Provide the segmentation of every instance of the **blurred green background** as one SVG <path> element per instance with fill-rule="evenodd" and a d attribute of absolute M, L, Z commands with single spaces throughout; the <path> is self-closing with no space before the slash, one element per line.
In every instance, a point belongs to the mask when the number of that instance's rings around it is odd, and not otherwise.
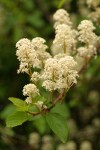
<path fill-rule="evenodd" d="M 10 129 L 5 127 L 5 118 L 15 109 L 8 100 L 8 97 L 15 97 L 24 98 L 22 95 L 22 89 L 25 84 L 28 83 L 28 77 L 24 74 L 17 75 L 18 64 L 16 57 L 16 50 L 15 46 L 17 41 L 22 38 L 27 38 L 31 39 L 37 36 L 43 37 L 47 40 L 47 44 L 50 45 L 52 40 L 54 37 L 54 33 L 52 17 L 53 13 L 59 8 L 65 8 L 70 14 L 75 26 L 83 19 L 87 18 L 88 9 L 85 4 L 78 0 L 50 0 L 52 1 L 46 0 L 0 0 L 0 150 L 33 150 L 36 148 L 30 144 L 29 139 L 30 135 L 35 132 L 40 136 L 39 145 L 44 145 L 42 140 L 45 135 L 51 136 L 55 142 L 52 143 L 53 149 L 57 149 L 57 146 L 61 144 L 59 140 L 51 133 L 46 124 L 44 120 L 40 120 L 35 122 L 31 122 L 25 123 L 21 126 Z M 100 104 L 100 52 L 98 48 L 98 55 L 96 59 L 93 59 L 89 65 L 87 70 L 81 75 L 77 85 L 72 87 L 72 88 L 68 93 L 66 97 L 66 102 L 67 110 L 64 112 L 68 113 L 68 121 L 67 119 L 69 130 L 69 136 L 68 141 L 73 141 L 77 145 L 77 149 L 80 149 L 80 145 L 85 141 L 89 141 L 92 146 L 93 150 L 100 150 L 100 110 L 99 112 Z M 96 26 L 96 32 L 99 36 L 100 32 L 100 27 Z M 92 150 L 91 148 L 86 150 Z M 45 148 L 41 150 L 46 150 Z M 49 150 L 49 148 L 46 149 Z"/>

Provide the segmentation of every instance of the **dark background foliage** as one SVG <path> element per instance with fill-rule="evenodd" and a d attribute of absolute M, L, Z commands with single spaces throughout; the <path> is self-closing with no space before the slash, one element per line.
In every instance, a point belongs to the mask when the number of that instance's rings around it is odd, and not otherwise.
<path fill-rule="evenodd" d="M 18 62 L 16 58 L 16 50 L 15 45 L 18 40 L 24 37 L 31 39 L 37 36 L 41 36 L 47 40 L 47 44 L 50 45 L 52 40 L 54 37 L 54 31 L 53 27 L 52 14 L 59 8 L 64 8 L 70 12 L 75 26 L 83 19 L 88 17 L 86 15 L 81 13 L 80 8 L 84 8 L 84 6 L 78 5 L 78 0 L 56 0 L 52 1 L 44 0 L 0 0 L 0 150 L 4 149 L 5 150 L 16 150 L 21 148 L 26 150 L 30 149 L 28 141 L 28 137 L 30 133 L 35 131 L 40 133 L 41 137 L 46 134 L 52 134 L 48 128 L 43 121 L 33 123 L 33 122 L 24 123 L 22 126 L 13 129 L 9 129 L 5 127 L 5 118 L 15 109 L 8 100 L 9 96 L 24 98 L 22 95 L 22 89 L 25 84 L 28 83 L 28 77 L 23 74 L 18 75 L 17 72 L 18 66 Z M 100 130 L 94 122 L 97 119 L 100 128 L 100 114 L 99 110 L 100 104 L 100 57 L 98 51 L 98 57 L 92 60 L 90 64 L 87 66 L 87 70 L 83 71 L 83 73 L 80 77 L 78 84 L 71 89 L 66 97 L 66 104 L 68 108 L 67 112 L 68 114 L 68 121 L 70 125 L 74 122 L 74 126 L 72 125 L 72 129 L 69 128 L 69 131 L 73 129 L 73 133 L 70 133 L 69 140 L 74 140 L 77 144 L 79 149 L 79 144 L 85 140 L 89 140 L 92 144 L 94 150 L 100 150 Z M 97 26 L 96 32 L 99 36 L 100 31 L 100 27 Z M 75 125 L 77 128 L 77 133 L 75 129 L 75 135 L 74 133 L 74 129 Z"/>

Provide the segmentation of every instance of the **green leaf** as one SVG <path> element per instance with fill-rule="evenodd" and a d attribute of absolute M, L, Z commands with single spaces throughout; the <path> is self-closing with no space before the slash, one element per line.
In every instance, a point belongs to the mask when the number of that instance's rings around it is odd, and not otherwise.
<path fill-rule="evenodd" d="M 51 112 L 53 113 L 57 113 L 64 117 L 66 117 L 70 116 L 70 112 L 66 104 L 67 103 L 64 103 L 60 104 L 62 103 L 57 103 L 55 107 L 53 108 L 52 108 Z"/>
<path fill-rule="evenodd" d="M 22 100 L 18 98 L 12 97 L 7 98 L 16 106 L 18 107 L 25 106 L 26 105 L 25 101 Z"/>
<path fill-rule="evenodd" d="M 68 131 L 66 118 L 65 118 L 59 114 L 55 113 L 48 113 L 45 117 L 47 122 L 49 126 L 53 131 L 60 139 L 64 144 L 67 140 L 68 132 Z"/>
<path fill-rule="evenodd" d="M 38 119 L 34 120 L 33 125 L 34 123 L 35 128 L 39 131 L 40 134 L 44 134 L 47 128 L 47 125 L 45 120 L 43 116 L 39 117 Z"/>
<path fill-rule="evenodd" d="M 14 127 L 20 125 L 29 119 L 29 117 L 27 113 L 23 112 L 16 112 L 14 113 L 7 118 L 6 122 L 6 126 L 9 127 Z"/>
<path fill-rule="evenodd" d="M 37 101 L 41 101 L 45 102 L 46 100 L 43 96 L 37 95 L 35 98 L 36 103 Z"/>
<path fill-rule="evenodd" d="M 10 115 L 16 111 L 16 107 L 14 105 L 10 104 L 9 105 L 5 107 L 3 111 L 0 113 L 0 117 L 3 119 L 5 119 Z"/>
<path fill-rule="evenodd" d="M 27 111 L 29 107 L 30 106 L 26 104 L 26 102 L 18 98 L 10 97 L 9 99 L 17 108 L 18 106 L 17 111 Z"/>

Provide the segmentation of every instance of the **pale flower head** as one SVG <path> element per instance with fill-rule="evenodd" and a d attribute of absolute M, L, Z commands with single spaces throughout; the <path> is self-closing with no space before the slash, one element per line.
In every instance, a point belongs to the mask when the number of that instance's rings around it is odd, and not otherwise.
<path fill-rule="evenodd" d="M 40 37 L 35 37 L 37 38 L 33 38 L 31 44 L 32 47 L 35 51 L 40 52 L 38 51 L 42 52 L 40 51 L 44 52 L 48 47 L 45 43 L 46 42 L 45 39 L 44 39 Z"/>
<path fill-rule="evenodd" d="M 31 77 L 31 81 L 36 82 L 39 80 L 40 76 L 41 75 L 37 72 L 34 72 Z"/>
<path fill-rule="evenodd" d="M 98 7 L 94 10 L 96 11 L 91 12 L 88 16 L 93 22 L 98 23 L 96 24 L 100 26 L 100 7 Z"/>
<path fill-rule="evenodd" d="M 100 3 L 100 0 L 86 0 L 86 2 L 88 6 L 88 7 L 92 7 L 96 8 Z"/>
<path fill-rule="evenodd" d="M 34 49 L 32 49 L 31 45 L 31 41 L 25 38 L 20 40 L 16 43 L 17 50 L 16 53 L 17 57 L 20 62 L 20 64 L 19 68 L 18 73 L 23 72 L 21 73 L 25 72 L 28 73 L 29 71 L 29 67 L 33 67 L 34 69 L 34 67 L 41 68 L 41 62 L 38 57 L 38 55 Z"/>
<path fill-rule="evenodd" d="M 75 142 L 73 141 L 68 141 L 65 146 L 66 150 L 77 150 L 77 146 Z"/>
<path fill-rule="evenodd" d="M 55 88 L 55 83 L 52 81 L 47 79 L 47 80 L 44 81 L 42 85 L 45 89 L 49 91 L 53 91 Z"/>
<path fill-rule="evenodd" d="M 54 27 L 56 27 L 61 24 L 65 24 L 71 26 L 72 26 L 72 23 L 70 19 L 69 15 L 67 11 L 63 9 L 58 9 L 53 16 L 53 20 L 55 21 Z"/>
<path fill-rule="evenodd" d="M 50 53 L 46 52 L 46 49 L 49 47 L 44 43 L 46 42 L 45 39 L 44 39 L 40 37 L 35 37 L 37 38 L 33 38 L 31 44 L 32 49 L 34 49 L 38 56 L 38 58 L 41 62 L 41 67 L 43 65 L 45 60 L 51 57 Z"/>
<path fill-rule="evenodd" d="M 80 146 L 80 150 L 92 150 L 92 146 L 91 142 L 87 141 L 83 141 Z"/>
<path fill-rule="evenodd" d="M 77 80 L 76 79 L 78 75 L 77 70 L 76 72 L 75 68 L 77 64 L 74 60 L 73 57 L 69 56 L 64 56 L 66 57 L 57 58 L 59 59 L 55 58 L 49 59 L 45 62 L 45 65 L 44 70 L 41 77 L 43 79 L 43 83 L 42 86 L 46 89 L 50 91 L 57 90 L 68 89 L 72 84 L 73 83 L 77 83 Z"/>
<path fill-rule="evenodd" d="M 50 79 L 51 81 L 54 77 L 54 75 L 58 69 L 58 60 L 54 58 L 50 58 L 46 60 L 44 68 L 44 71 L 41 77 L 41 78 L 46 79 Z"/>
<path fill-rule="evenodd" d="M 79 33 L 79 39 L 78 37 L 79 41 L 80 41 L 88 45 L 95 45 L 97 43 L 97 39 L 98 40 L 96 35 L 93 31 L 95 28 L 92 22 L 88 20 L 85 20 L 81 21 L 81 22 L 78 27 Z"/>
<path fill-rule="evenodd" d="M 25 85 L 23 88 L 23 94 L 24 96 L 35 97 L 37 95 L 39 95 L 39 91 L 35 84 L 30 83 L 30 84 Z"/>
<path fill-rule="evenodd" d="M 48 48 L 46 44 L 45 45 L 45 40 L 42 38 L 38 37 L 36 38 L 35 38 L 31 41 L 25 38 L 18 41 L 16 44 L 17 49 L 16 53 L 17 57 L 20 62 L 20 64 L 19 68 L 18 73 L 22 72 L 23 73 L 25 72 L 29 74 L 30 67 L 31 68 L 37 68 L 41 69 L 43 66 L 45 60 L 51 57 L 51 55 L 47 52 L 46 51 L 47 47 Z"/>
<path fill-rule="evenodd" d="M 78 49 L 77 52 L 78 50 L 78 55 L 84 58 L 90 58 L 96 55 L 97 54 L 96 49 L 93 45 L 89 45 L 88 49 L 87 47 L 82 47 L 78 48 Z"/>
<path fill-rule="evenodd" d="M 24 38 L 20 40 L 16 43 L 16 44 L 17 49 L 21 50 L 19 49 L 25 49 L 23 50 L 27 49 L 30 49 L 30 45 L 31 43 L 29 39 L 25 38 Z"/>
<path fill-rule="evenodd" d="M 24 38 L 20 40 L 16 43 L 17 52 L 16 50 L 16 54 L 19 61 L 25 61 L 23 60 L 27 59 L 28 56 L 31 48 L 30 44 L 31 44 L 30 40 L 29 40 L 25 38 Z"/>
<path fill-rule="evenodd" d="M 32 98 L 31 97 L 27 97 L 25 100 L 27 104 L 31 104 L 32 102 Z"/>
<path fill-rule="evenodd" d="M 20 72 L 22 73 L 26 72 L 27 74 L 29 70 L 28 69 L 28 63 L 26 62 L 20 62 L 19 68 L 17 72 L 17 73 L 21 73 Z"/>
<path fill-rule="evenodd" d="M 75 48 L 76 46 L 77 41 L 76 40 L 78 33 L 77 31 L 70 28 L 71 27 L 65 24 L 60 24 L 62 25 L 58 25 L 55 30 L 56 33 L 55 38 L 52 45 L 51 50 L 52 50 L 52 54 L 55 55 L 61 53 L 67 53 L 65 54 L 70 55 Z"/>
<path fill-rule="evenodd" d="M 89 30 L 93 31 L 95 28 L 93 24 L 90 20 L 85 20 L 81 21 L 81 22 L 78 27 L 78 30 L 85 30 L 89 31 Z"/>
<path fill-rule="evenodd" d="M 39 134 L 35 132 L 34 132 L 30 134 L 29 137 L 29 141 L 28 141 L 30 146 L 35 147 L 37 149 L 38 146 L 39 148 L 39 144 L 40 140 L 41 139 Z"/>

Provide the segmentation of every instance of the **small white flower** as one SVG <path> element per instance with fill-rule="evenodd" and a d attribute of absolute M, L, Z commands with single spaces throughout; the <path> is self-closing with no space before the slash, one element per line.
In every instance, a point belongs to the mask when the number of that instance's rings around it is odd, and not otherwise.
<path fill-rule="evenodd" d="M 92 12 L 88 15 L 91 20 L 99 25 L 100 25 L 100 21 L 99 23 L 100 19 L 100 7 L 98 7 L 95 9 L 96 10 Z"/>
<path fill-rule="evenodd" d="M 27 97 L 25 100 L 27 104 L 31 104 L 32 102 L 32 98 L 31 97 Z"/>
<path fill-rule="evenodd" d="M 90 20 L 85 20 L 81 21 L 81 22 L 78 27 L 78 30 L 82 30 L 93 31 L 95 28 L 93 24 Z"/>
<path fill-rule="evenodd" d="M 58 9 L 53 16 L 53 18 L 55 22 L 54 27 L 56 27 L 60 24 L 65 24 L 71 26 L 72 26 L 72 23 L 69 16 L 68 12 L 63 9 Z"/>
<path fill-rule="evenodd" d="M 40 76 L 41 75 L 37 72 L 34 72 L 31 77 L 31 81 L 36 82 L 39 80 Z"/>
<path fill-rule="evenodd" d="M 36 86 L 36 85 L 30 83 L 30 84 L 25 85 L 23 89 L 23 95 L 26 96 L 30 96 L 31 97 L 32 96 L 33 97 L 37 95 L 39 95 L 39 91 Z"/>
<path fill-rule="evenodd" d="M 34 104 L 41 110 L 44 109 L 42 108 L 47 109 L 47 106 L 43 104 L 45 103 L 42 101 L 38 101 Z"/>
<path fill-rule="evenodd" d="M 79 24 L 78 28 L 79 32 L 79 39 L 78 37 L 79 41 L 80 41 L 86 44 L 87 45 L 96 45 L 98 39 L 96 35 L 93 31 L 95 28 L 92 22 L 88 20 L 84 20 Z"/>
<path fill-rule="evenodd" d="M 77 83 L 77 80 L 76 79 L 78 75 L 77 70 L 76 72 L 75 68 L 77 64 L 74 60 L 73 57 L 69 56 L 64 56 L 66 57 L 62 57 L 58 59 L 57 58 L 53 58 L 47 59 L 47 61 L 45 63 L 44 72 L 42 74 L 41 78 L 43 79 L 43 83 L 42 86 L 46 89 L 50 91 L 57 90 L 68 89 L 71 85 L 73 83 Z"/>
<path fill-rule="evenodd" d="M 30 44 L 31 44 L 30 40 L 26 39 L 28 38 L 24 38 L 20 40 L 16 43 L 16 44 L 17 49 L 21 50 L 19 49 L 23 50 L 30 49 Z"/>
<path fill-rule="evenodd" d="M 88 48 L 86 47 L 82 47 L 78 48 L 78 49 L 77 52 L 78 50 L 78 55 L 84 58 L 91 58 L 91 57 L 96 55 L 96 48 L 92 45 L 91 44 Z"/>
<path fill-rule="evenodd" d="M 47 52 L 46 51 L 47 47 L 48 48 L 46 44 L 45 45 L 45 40 L 42 38 L 39 37 L 32 39 L 32 41 L 29 40 L 25 38 L 20 40 L 16 43 L 17 50 L 16 53 L 17 57 L 20 62 L 20 66 L 18 72 L 18 73 L 22 72 L 22 73 L 24 72 L 29 73 L 30 68 L 39 68 L 41 69 L 43 67 L 44 63 L 45 60 L 51 57 L 51 55 Z"/>
<path fill-rule="evenodd" d="M 37 37 L 32 39 L 31 46 L 35 51 L 39 52 L 43 51 L 41 52 L 45 52 L 48 47 L 45 43 L 46 42 L 45 39 L 44 39 L 40 37 Z"/>
<path fill-rule="evenodd" d="M 46 90 L 53 91 L 55 88 L 55 83 L 52 81 L 47 79 L 47 80 L 44 81 L 42 85 L 44 87 L 45 87 Z"/>
<path fill-rule="evenodd" d="M 100 1 L 98 0 L 86 0 L 88 7 L 92 7 L 96 8 L 100 3 Z"/>
<path fill-rule="evenodd" d="M 39 147 L 39 145 L 40 139 L 41 139 L 39 134 L 35 132 L 34 132 L 30 134 L 29 137 L 29 141 L 28 141 L 30 145 L 31 146 L 35 148 L 36 149 L 40 148 Z"/>
<path fill-rule="evenodd" d="M 65 54 L 70 55 L 72 53 L 73 49 L 75 49 L 77 41 L 76 39 L 78 34 L 76 30 L 71 29 L 70 26 L 69 26 L 65 24 L 60 24 L 62 25 L 58 25 L 55 30 L 56 30 L 56 35 L 52 45 L 52 48 L 51 48 L 53 55 L 55 55 L 61 53 L 67 53 Z"/>

